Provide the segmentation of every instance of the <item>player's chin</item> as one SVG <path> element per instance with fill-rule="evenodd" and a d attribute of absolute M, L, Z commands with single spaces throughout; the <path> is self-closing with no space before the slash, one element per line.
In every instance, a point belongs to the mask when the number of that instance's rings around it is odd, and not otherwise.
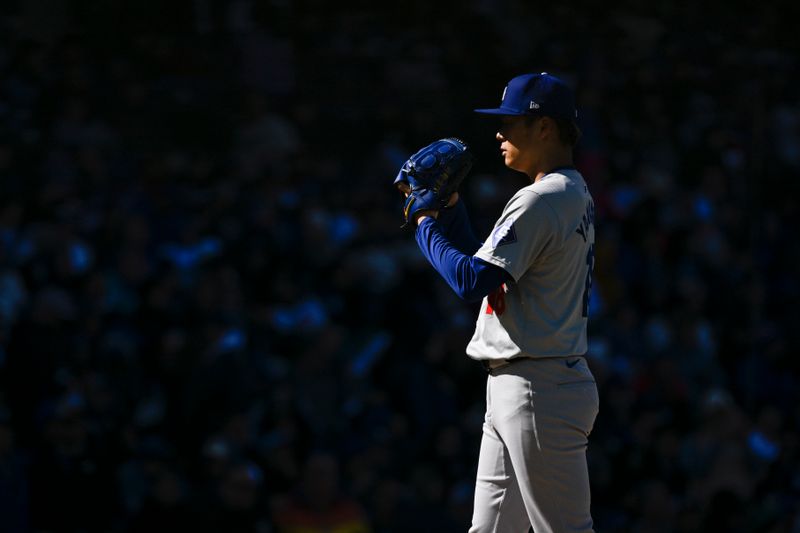
<path fill-rule="evenodd" d="M 516 158 L 513 157 L 506 153 L 504 157 L 504 163 L 506 167 L 511 169 L 514 170 L 518 170 L 516 167 Z"/>

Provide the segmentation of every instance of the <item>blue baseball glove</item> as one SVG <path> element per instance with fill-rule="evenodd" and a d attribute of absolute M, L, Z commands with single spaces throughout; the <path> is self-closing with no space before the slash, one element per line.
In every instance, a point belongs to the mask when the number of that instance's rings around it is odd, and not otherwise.
<path fill-rule="evenodd" d="M 474 156 L 465 143 L 458 138 L 450 137 L 435 141 L 412 155 L 402 167 L 394 181 L 395 186 L 407 195 L 403 208 L 404 226 L 410 221 L 415 221 L 415 214 L 421 211 L 430 210 L 437 211 L 446 207 L 451 196 L 457 189 L 472 167 L 474 160 Z"/>

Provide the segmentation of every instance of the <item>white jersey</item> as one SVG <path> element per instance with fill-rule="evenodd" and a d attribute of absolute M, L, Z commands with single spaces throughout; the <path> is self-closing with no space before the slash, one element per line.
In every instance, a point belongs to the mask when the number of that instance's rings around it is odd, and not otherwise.
<path fill-rule="evenodd" d="M 474 256 L 507 270 L 513 279 L 483 299 L 474 334 L 467 348 L 467 354 L 474 359 L 508 359 L 516 357 L 558 357 L 584 354 L 587 350 L 586 328 L 594 258 L 594 204 L 583 177 L 575 169 L 563 169 L 546 175 L 536 182 L 519 190 L 508 203 L 490 235 Z"/>

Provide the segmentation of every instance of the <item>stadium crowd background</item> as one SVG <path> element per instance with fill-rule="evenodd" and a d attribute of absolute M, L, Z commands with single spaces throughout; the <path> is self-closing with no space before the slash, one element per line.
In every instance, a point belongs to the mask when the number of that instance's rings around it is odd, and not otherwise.
<path fill-rule="evenodd" d="M 800 532 L 800 384 L 798 369 L 798 172 L 800 168 L 799 43 L 789 2 L 762 9 L 685 3 L 640 9 L 637 2 L 574 7 L 520 1 L 402 2 L 367 8 L 355 3 L 304 1 L 52 2 L 35 0 L 3 3 L 0 15 L 0 527 L 5 532 L 261 531 L 438 532 L 467 530 L 484 404 L 484 372 L 463 354 L 478 307 L 458 300 L 419 255 L 410 233 L 400 229 L 400 200 L 389 184 L 407 155 L 436 138 L 458 134 L 473 146 L 480 158 L 463 191 L 477 233 L 485 235 L 508 197 L 525 179 L 501 169 L 492 122 L 470 112 L 499 100 L 504 81 L 523 71 L 549 70 L 577 86 L 583 134 L 576 163 L 590 184 L 597 206 L 597 264 L 590 325 L 590 364 L 598 379 L 602 403 L 589 451 L 596 528 L 604 532 Z"/>

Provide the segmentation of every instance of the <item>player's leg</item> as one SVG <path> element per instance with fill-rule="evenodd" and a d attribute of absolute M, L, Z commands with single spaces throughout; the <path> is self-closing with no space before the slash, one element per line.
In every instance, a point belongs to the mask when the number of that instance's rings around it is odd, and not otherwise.
<path fill-rule="evenodd" d="M 536 533 L 559 532 L 591 532 L 593 526 L 590 510 L 589 480 L 585 454 L 588 434 L 592 428 L 597 411 L 597 391 L 594 383 L 582 378 L 581 373 L 592 379 L 587 367 L 577 369 L 556 367 L 561 361 L 536 362 L 519 364 L 518 375 L 497 376 L 497 389 L 502 392 L 493 394 L 495 428 L 505 444 L 519 484 L 521 495 L 527 514 Z M 528 386 L 529 404 L 521 406 L 515 397 L 505 398 L 507 390 Z"/>
<path fill-rule="evenodd" d="M 475 489 L 473 517 L 469 533 L 527 533 L 531 525 L 525 508 L 507 449 L 492 424 L 490 395 L 487 393 L 487 411 L 482 436 Z"/>

